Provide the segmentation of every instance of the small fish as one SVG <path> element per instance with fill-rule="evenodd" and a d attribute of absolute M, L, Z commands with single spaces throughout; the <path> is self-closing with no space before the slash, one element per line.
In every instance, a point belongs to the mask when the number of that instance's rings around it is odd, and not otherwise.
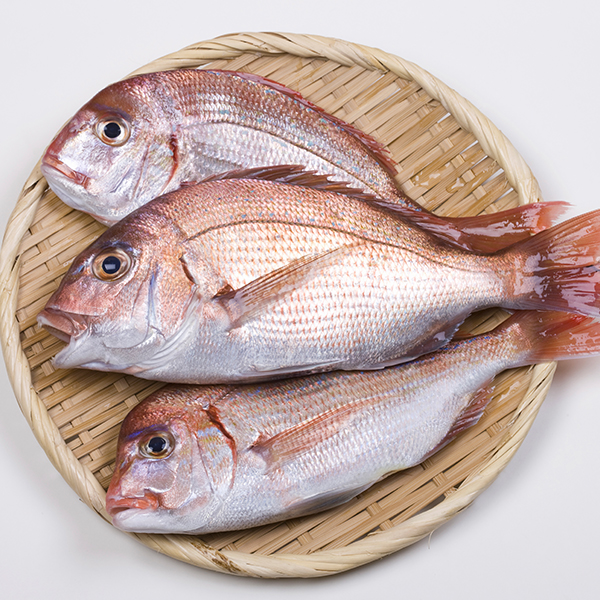
<path fill-rule="evenodd" d="M 491 215 L 461 219 L 440 218 L 428 212 L 401 192 L 395 180 L 395 164 L 384 147 L 368 135 L 325 112 L 295 92 L 275 82 L 247 73 L 185 69 L 143 75 L 113 84 L 102 91 L 81 108 L 50 144 L 42 160 L 42 171 L 53 191 L 68 205 L 90 214 L 105 224 L 115 223 L 140 206 L 161 195 L 179 188 L 184 182 L 201 180 L 212 175 L 232 170 L 284 164 L 297 164 L 369 193 L 395 205 L 427 228 L 432 228 L 463 246 L 486 251 L 491 243 L 504 247 L 549 226 L 564 209 L 564 204 L 529 205 Z"/>
<path fill-rule="evenodd" d="M 161 389 L 133 409 L 123 422 L 118 441 L 115 471 L 105 501 L 115 526 L 129 532 L 198 534 L 241 529 L 316 512 L 343 503 L 391 473 L 417 465 L 478 420 L 490 398 L 492 378 L 506 368 L 600 353 L 600 324 L 588 318 L 561 313 L 524 311 L 516 314 L 491 333 L 456 342 L 415 362 L 375 372 L 337 373 L 258 385 L 220 386 L 171 386 Z"/>
<path fill-rule="evenodd" d="M 222 383 L 282 377 L 297 373 L 381 368 L 417 357 L 448 342 L 461 322 L 473 311 L 489 307 L 565 310 L 595 316 L 600 315 L 600 210 L 577 217 L 492 255 L 480 255 L 446 243 L 389 210 L 368 203 L 362 198 L 322 189 L 293 184 L 284 182 L 247 178 L 218 179 L 182 189 L 151 202 L 109 229 L 76 259 L 37 319 L 40 324 L 69 344 L 55 356 L 54 365 L 63 368 L 80 367 L 129 373 L 144 378 L 179 383 Z"/>

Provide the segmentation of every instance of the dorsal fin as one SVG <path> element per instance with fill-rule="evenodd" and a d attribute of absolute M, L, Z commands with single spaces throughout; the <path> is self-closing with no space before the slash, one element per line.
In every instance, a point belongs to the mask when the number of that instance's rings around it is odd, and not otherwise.
<path fill-rule="evenodd" d="M 419 206 L 405 206 L 377 199 L 376 205 L 401 218 L 406 219 L 433 234 L 439 238 L 458 247 L 486 254 L 495 252 L 529 237 L 551 226 L 569 206 L 565 202 L 542 202 L 520 206 L 493 213 L 460 218 L 441 217 L 424 209 L 419 210 Z"/>
<path fill-rule="evenodd" d="M 393 177 L 397 174 L 396 164 L 386 147 L 371 136 L 348 123 L 328 113 L 323 109 L 303 97 L 300 93 L 289 88 L 275 81 L 250 73 L 215 69 L 209 71 L 215 73 L 223 73 L 233 75 L 245 80 L 265 86 L 289 97 L 306 107 L 315 111 L 322 117 L 357 139 L 362 143 L 377 162 L 381 164 L 389 174 Z"/>
<path fill-rule="evenodd" d="M 370 201 L 375 201 L 376 197 L 369 193 L 350 186 L 346 183 L 332 180 L 326 175 L 321 175 L 313 171 L 307 170 L 301 165 L 277 165 L 242 169 L 237 169 L 212 175 L 198 182 L 189 181 L 181 183 L 182 187 L 192 186 L 202 183 L 236 179 L 248 179 L 270 181 L 300 186 L 318 190 L 338 193 L 361 200 Z"/>

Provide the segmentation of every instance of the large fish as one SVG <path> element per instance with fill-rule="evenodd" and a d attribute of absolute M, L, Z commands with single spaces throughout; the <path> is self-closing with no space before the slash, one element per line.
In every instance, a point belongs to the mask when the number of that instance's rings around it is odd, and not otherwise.
<path fill-rule="evenodd" d="M 587 318 L 561 313 L 523 311 L 512 317 L 493 332 L 463 340 L 411 363 L 377 372 L 337 373 L 258 385 L 230 386 L 171 386 L 158 391 L 132 410 L 124 421 L 119 436 L 115 470 L 105 502 L 114 525 L 126 531 L 168 533 L 204 533 L 240 529 L 318 511 L 345 502 L 390 473 L 416 465 L 478 420 L 491 395 L 491 378 L 506 368 L 600 352 L 600 323 Z"/>
<path fill-rule="evenodd" d="M 383 146 L 366 134 L 327 113 L 286 87 L 255 75 L 226 71 L 178 70 L 143 75 L 113 84 L 102 91 L 82 107 L 51 143 L 43 158 L 42 171 L 50 186 L 63 201 L 107 224 L 116 222 L 135 209 L 160 195 L 179 188 L 183 182 L 201 180 L 208 176 L 236 169 L 285 164 L 296 164 L 373 194 L 384 200 L 395 204 L 421 223 L 467 247 L 486 250 L 490 243 L 503 247 L 550 225 L 565 207 L 560 204 L 530 205 L 492 215 L 461 219 L 437 218 L 401 193 L 394 178 L 395 165 Z"/>
<path fill-rule="evenodd" d="M 279 377 L 295 373 L 379 368 L 416 357 L 444 345 L 470 312 L 488 307 L 566 310 L 594 316 L 600 315 L 600 210 L 574 218 L 493 255 L 479 255 L 446 243 L 390 211 L 345 194 L 274 181 L 235 178 L 218 180 L 184 188 L 145 205 L 112 227 L 76 258 L 37 321 L 69 344 L 55 358 L 56 367 L 81 367 L 134 374 L 144 378 L 181 383 L 220 383 Z"/>

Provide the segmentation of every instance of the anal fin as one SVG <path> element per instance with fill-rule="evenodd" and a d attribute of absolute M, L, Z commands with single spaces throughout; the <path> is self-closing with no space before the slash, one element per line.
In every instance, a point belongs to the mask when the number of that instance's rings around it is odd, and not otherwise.
<path fill-rule="evenodd" d="M 347 502 L 371 486 L 375 482 L 371 482 L 366 485 L 360 486 L 354 489 L 348 489 L 332 491 L 306 498 L 301 499 L 293 502 L 288 505 L 290 512 L 290 517 L 298 516 L 315 513 L 329 509 Z"/>
<path fill-rule="evenodd" d="M 491 399 L 494 389 L 490 381 L 489 383 L 482 387 L 472 394 L 472 397 L 468 405 L 459 416 L 445 436 L 423 459 L 424 460 L 434 454 L 454 439 L 463 432 L 474 425 L 478 422 Z"/>

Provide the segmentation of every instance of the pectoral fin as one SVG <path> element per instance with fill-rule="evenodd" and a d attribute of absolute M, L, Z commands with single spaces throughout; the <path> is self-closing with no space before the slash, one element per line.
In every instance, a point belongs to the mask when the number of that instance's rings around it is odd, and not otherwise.
<path fill-rule="evenodd" d="M 337 248 L 317 255 L 308 255 L 295 260 L 280 268 L 250 282 L 237 290 L 217 296 L 214 299 L 222 303 L 230 316 L 232 329 L 241 326 L 265 311 L 274 303 L 315 278 L 322 275 L 327 268 L 339 262 L 356 250 L 361 244 L 356 244 Z"/>
<path fill-rule="evenodd" d="M 281 431 L 270 437 L 259 437 L 252 446 L 252 450 L 262 456 L 266 463 L 268 469 L 276 469 L 312 450 L 319 444 L 329 439 L 348 426 L 350 422 L 362 413 L 371 401 L 371 399 L 363 399 L 336 407 L 298 424 Z"/>

